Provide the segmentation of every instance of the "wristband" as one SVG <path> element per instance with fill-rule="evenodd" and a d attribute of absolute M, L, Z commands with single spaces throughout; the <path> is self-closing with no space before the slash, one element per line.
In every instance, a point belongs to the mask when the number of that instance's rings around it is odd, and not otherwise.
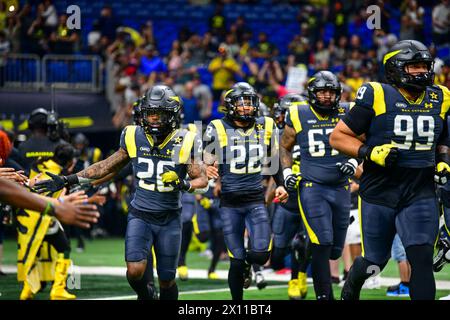
<path fill-rule="evenodd" d="M 285 168 L 283 171 L 283 176 L 285 180 L 289 175 L 293 174 L 292 173 L 292 169 L 290 168 Z"/>
<path fill-rule="evenodd" d="M 71 174 L 73 175 L 65 176 L 64 178 L 66 185 L 69 186 L 79 184 L 79 180 L 77 175 L 75 174 Z"/>
<path fill-rule="evenodd" d="M 447 153 L 438 153 L 436 157 L 437 159 L 436 163 L 443 162 L 448 163 L 446 164 L 450 164 L 450 155 Z"/>
<path fill-rule="evenodd" d="M 55 210 L 53 204 L 51 202 L 47 202 L 47 203 L 46 207 L 42 213 L 43 213 L 43 215 L 55 216 Z"/>
<path fill-rule="evenodd" d="M 369 153 L 371 148 L 369 146 L 362 144 L 358 151 L 358 158 L 362 159 L 364 160 L 369 159 Z"/>

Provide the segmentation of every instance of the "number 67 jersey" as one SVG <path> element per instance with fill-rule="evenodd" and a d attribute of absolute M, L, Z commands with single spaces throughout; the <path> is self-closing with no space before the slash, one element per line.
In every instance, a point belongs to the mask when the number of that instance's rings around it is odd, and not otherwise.
<path fill-rule="evenodd" d="M 300 162 L 300 170 L 303 181 L 335 186 L 340 186 L 348 184 L 348 176 L 344 175 L 335 164 L 339 162 L 343 163 L 349 159 L 349 157 L 332 148 L 329 143 L 329 136 L 340 119 L 344 117 L 349 108 L 349 104 L 341 103 L 337 109 L 327 116 L 323 116 L 318 113 L 306 102 L 291 106 L 286 116 L 286 124 L 295 129 L 296 135 L 296 144 L 300 146 L 301 161 Z"/>

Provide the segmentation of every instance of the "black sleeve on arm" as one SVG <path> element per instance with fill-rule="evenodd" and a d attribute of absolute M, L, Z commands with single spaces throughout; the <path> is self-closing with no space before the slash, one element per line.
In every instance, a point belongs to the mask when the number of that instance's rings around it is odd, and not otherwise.
<path fill-rule="evenodd" d="M 370 126 L 373 116 L 374 118 L 374 113 L 373 109 L 357 105 L 355 105 L 342 120 L 356 135 L 360 135 L 367 132 L 367 131 Z"/>

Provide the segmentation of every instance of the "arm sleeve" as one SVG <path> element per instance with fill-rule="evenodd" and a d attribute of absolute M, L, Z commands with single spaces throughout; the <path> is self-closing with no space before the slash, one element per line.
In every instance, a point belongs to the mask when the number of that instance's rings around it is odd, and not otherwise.
<path fill-rule="evenodd" d="M 343 119 L 344 122 L 355 134 L 360 135 L 367 132 L 370 126 L 372 119 L 375 115 L 373 108 L 374 95 L 374 91 L 371 85 L 365 84 L 359 88 L 354 105 Z"/>

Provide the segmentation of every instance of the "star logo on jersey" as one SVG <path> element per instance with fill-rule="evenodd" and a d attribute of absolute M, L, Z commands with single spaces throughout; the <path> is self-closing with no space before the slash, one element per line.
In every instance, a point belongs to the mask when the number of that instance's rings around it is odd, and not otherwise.
<path fill-rule="evenodd" d="M 258 131 L 264 130 L 263 129 L 263 125 L 261 124 L 259 124 L 256 126 Z"/>
<path fill-rule="evenodd" d="M 341 113 L 345 113 L 345 109 L 343 108 L 338 108 L 338 112 Z"/>
<path fill-rule="evenodd" d="M 430 95 L 430 99 L 435 100 L 439 99 L 438 98 L 438 97 L 437 93 L 433 92 L 431 92 Z"/>
<path fill-rule="evenodd" d="M 166 152 L 166 154 L 170 156 L 174 155 L 174 150 L 167 149 Z"/>
<path fill-rule="evenodd" d="M 178 137 L 174 139 L 174 143 L 176 144 L 180 144 L 182 142 L 183 138 L 182 137 Z"/>
<path fill-rule="evenodd" d="M 426 109 L 429 109 L 433 108 L 433 107 L 432 103 L 425 103 L 424 105 Z"/>

